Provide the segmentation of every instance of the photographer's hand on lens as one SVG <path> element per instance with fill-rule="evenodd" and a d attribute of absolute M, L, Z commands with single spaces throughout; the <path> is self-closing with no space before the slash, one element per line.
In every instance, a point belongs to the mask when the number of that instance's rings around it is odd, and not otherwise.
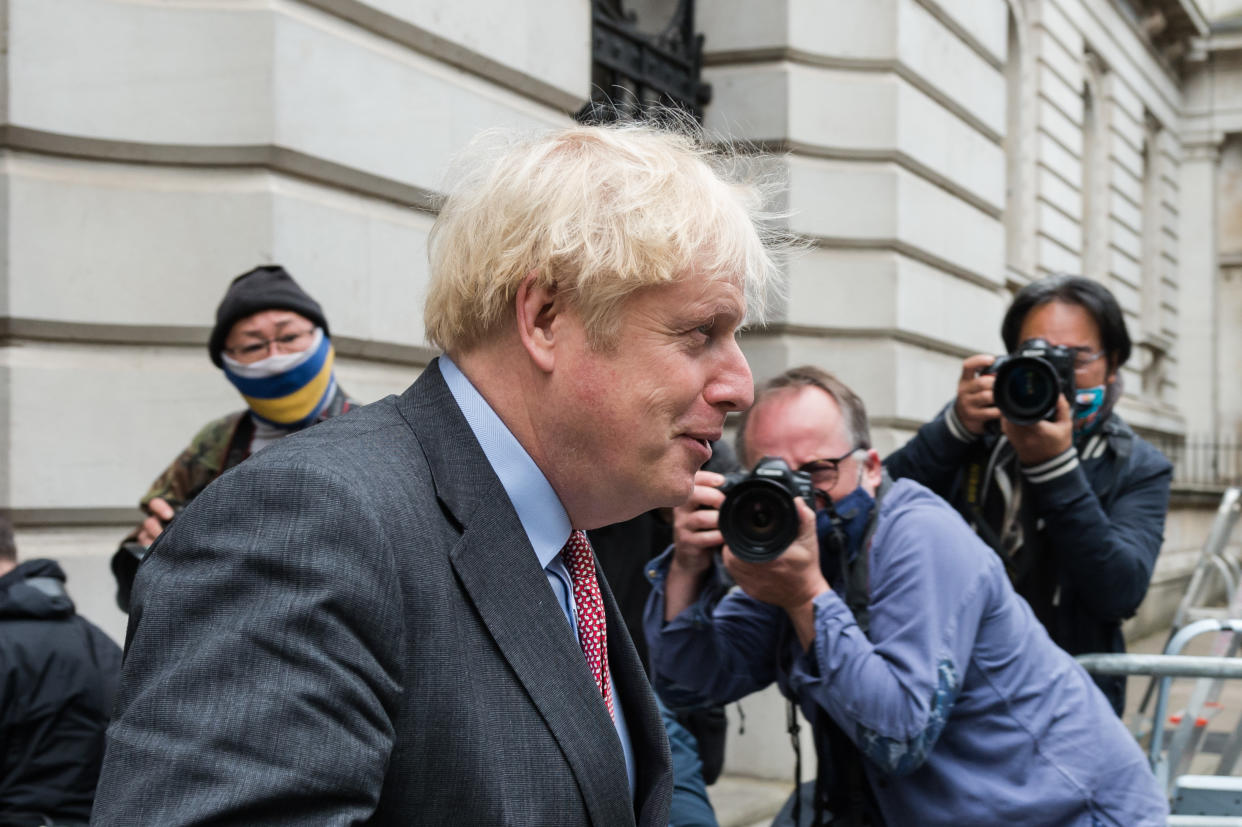
<path fill-rule="evenodd" d="M 1033 466 L 1054 458 L 1070 448 L 1073 443 L 1073 421 L 1068 400 L 1062 394 L 1057 401 L 1056 419 L 1052 421 L 1043 420 L 1030 425 L 1017 425 L 1002 417 L 1001 430 L 1013 445 L 1019 461 L 1022 465 Z"/>
<path fill-rule="evenodd" d="M 689 500 L 674 509 L 673 531 L 674 551 L 672 566 L 691 574 L 699 574 L 711 567 L 714 553 L 724 543 L 718 528 L 718 510 L 726 495 L 718 489 L 725 479 L 722 475 L 706 471 L 700 471 L 696 473 L 694 490 Z"/>
<path fill-rule="evenodd" d="M 137 542 L 148 547 L 152 544 L 175 514 L 173 507 L 162 498 L 157 497 L 150 500 L 147 504 L 147 509 L 151 514 L 140 525 L 137 537 Z"/>
<path fill-rule="evenodd" d="M 1001 416 L 999 409 L 995 406 L 993 398 L 994 375 L 980 373 L 995 361 L 995 356 L 984 354 L 976 354 L 964 360 L 957 390 L 955 409 L 958 419 L 966 430 L 975 435 L 983 435 L 986 423 Z"/>
<path fill-rule="evenodd" d="M 797 539 L 782 554 L 766 562 L 752 563 L 739 559 L 724 546 L 723 558 L 726 569 L 740 588 L 752 598 L 784 609 L 789 615 L 804 649 L 809 646 L 814 637 L 812 600 L 831 589 L 820 567 L 815 513 L 800 498 L 794 500 L 799 515 L 800 529 Z"/>

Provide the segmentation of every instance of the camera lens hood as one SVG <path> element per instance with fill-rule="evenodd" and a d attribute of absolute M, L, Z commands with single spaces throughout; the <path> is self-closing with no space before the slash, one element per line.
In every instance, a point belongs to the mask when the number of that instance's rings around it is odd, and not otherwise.
<path fill-rule="evenodd" d="M 719 512 L 719 528 L 726 543 L 734 555 L 749 562 L 768 562 L 783 553 L 798 535 L 799 519 L 794 500 L 786 486 L 776 481 L 759 477 L 751 477 L 729 488 Z"/>
<path fill-rule="evenodd" d="M 1058 399 L 1061 394 L 1061 384 L 1056 370 L 1050 362 L 1037 356 L 1015 356 L 1006 360 L 996 371 L 993 395 L 996 406 L 1009 421 L 1019 425 L 1030 425 L 1045 419 L 1054 419 Z"/>

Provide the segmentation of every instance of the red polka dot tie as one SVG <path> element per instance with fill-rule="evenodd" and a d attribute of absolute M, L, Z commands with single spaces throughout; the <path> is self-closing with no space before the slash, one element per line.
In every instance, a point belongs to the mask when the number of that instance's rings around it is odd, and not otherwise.
<path fill-rule="evenodd" d="M 574 531 L 562 551 L 562 557 L 571 576 L 574 600 L 577 608 L 578 637 L 589 667 L 610 715 L 613 716 L 613 702 L 610 689 L 606 623 L 603 602 L 596 575 L 593 552 L 584 531 Z"/>

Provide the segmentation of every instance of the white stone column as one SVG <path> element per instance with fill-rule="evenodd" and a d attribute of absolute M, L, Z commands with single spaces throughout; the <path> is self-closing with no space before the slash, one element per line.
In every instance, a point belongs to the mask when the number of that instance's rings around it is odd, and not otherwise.
<path fill-rule="evenodd" d="M 1180 283 L 1180 332 L 1178 344 L 1178 406 L 1185 417 L 1188 434 L 1215 435 L 1219 424 L 1219 406 L 1217 389 L 1219 320 L 1217 312 L 1218 253 L 1217 180 L 1221 135 L 1213 132 L 1186 136 L 1183 143 L 1185 153 L 1180 172 L 1179 257 Z"/>

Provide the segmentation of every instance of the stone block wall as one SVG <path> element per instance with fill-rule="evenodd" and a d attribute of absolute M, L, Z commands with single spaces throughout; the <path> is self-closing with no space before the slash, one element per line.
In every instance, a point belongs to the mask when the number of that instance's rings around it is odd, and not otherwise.
<path fill-rule="evenodd" d="M 1004 306 L 1005 212 L 1005 3 L 942 4 L 904 0 L 865 3 L 790 0 L 769 4 L 762 14 L 739 2 L 711 0 L 700 5 L 700 20 L 706 36 L 705 77 L 712 82 L 714 98 L 704 120 L 708 127 L 782 153 L 782 172 L 788 182 L 789 227 L 814 245 L 789 267 L 789 304 L 773 325 L 743 341 L 758 380 L 802 361 L 823 364 L 836 372 L 868 401 L 878 448 L 890 451 L 938 408 L 952 391 L 962 356 L 981 350 L 997 350 L 995 327 Z"/>
<path fill-rule="evenodd" d="M 327 0 L 292 2 L 137 3 L 121 0 L 8 0 L 5 6 L 1 236 L 6 254 L 0 260 L 0 418 L 6 450 L 0 453 L 0 507 L 12 509 L 22 557 L 53 556 L 65 562 L 80 608 L 120 640 L 125 620 L 113 607 L 107 560 L 121 536 L 138 520 L 137 498 L 207 420 L 240 407 L 240 399 L 206 357 L 204 346 L 217 303 L 231 277 L 260 263 L 281 262 L 325 308 L 337 349 L 340 383 L 364 402 L 404 389 L 433 354 L 424 346 L 421 308 L 427 273 L 425 247 L 434 201 L 450 158 L 477 132 L 488 127 L 532 128 L 564 123 L 590 92 L 590 9 L 576 0 L 528 4 Z"/>

